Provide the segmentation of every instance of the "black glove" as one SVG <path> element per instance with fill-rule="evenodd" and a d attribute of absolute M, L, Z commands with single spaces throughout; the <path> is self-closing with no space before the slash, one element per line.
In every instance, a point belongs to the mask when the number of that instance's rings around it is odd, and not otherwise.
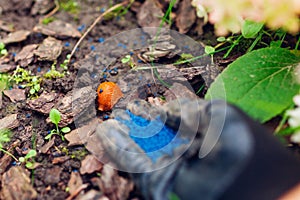
<path fill-rule="evenodd" d="M 181 199 L 276 199 L 300 180 L 299 163 L 268 131 L 248 117 L 238 109 L 221 101 L 208 102 L 200 100 L 191 101 L 186 99 L 167 103 L 162 109 L 155 108 L 142 101 L 136 101 L 127 106 L 130 111 L 118 110 L 113 112 L 115 119 L 107 120 L 97 127 L 98 138 L 113 162 L 116 169 L 129 172 L 146 199 L 154 199 L 161 200 L 169 198 L 170 193 L 174 193 Z M 146 121 L 152 119 L 151 123 Z"/>

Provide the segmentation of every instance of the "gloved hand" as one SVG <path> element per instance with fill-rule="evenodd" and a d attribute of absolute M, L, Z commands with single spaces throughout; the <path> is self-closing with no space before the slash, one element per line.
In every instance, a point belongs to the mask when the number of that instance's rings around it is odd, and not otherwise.
<path fill-rule="evenodd" d="M 182 200 L 203 199 L 275 199 L 281 195 L 300 181 L 300 163 L 279 143 L 275 137 L 260 125 L 252 120 L 237 108 L 222 101 L 215 101 L 209 102 L 201 100 L 180 99 L 169 103 L 162 108 L 155 108 L 143 101 L 135 101 L 128 106 L 129 111 L 117 110 L 113 112 L 114 119 L 108 120 L 99 125 L 96 132 L 99 140 L 109 156 L 114 163 L 114 167 L 119 170 L 129 172 L 146 199 L 164 200 L 169 198 L 169 193 L 174 193 Z"/>

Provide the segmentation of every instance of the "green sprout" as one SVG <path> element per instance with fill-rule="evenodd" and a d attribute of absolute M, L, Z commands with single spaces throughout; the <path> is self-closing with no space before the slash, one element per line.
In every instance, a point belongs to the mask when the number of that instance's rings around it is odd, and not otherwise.
<path fill-rule="evenodd" d="M 41 84 L 42 80 L 41 77 L 32 75 L 31 72 L 32 71 L 28 71 L 18 66 L 17 67 L 10 79 L 10 81 L 14 81 L 16 84 L 23 83 L 21 86 L 23 88 L 29 87 L 30 89 L 29 91 L 30 97 L 37 97 L 38 93 L 39 92 L 41 88 Z"/>
<path fill-rule="evenodd" d="M 42 20 L 42 24 L 46 25 L 54 21 L 55 20 L 57 19 L 53 17 L 47 17 Z"/>
<path fill-rule="evenodd" d="M 63 78 L 65 76 L 64 73 L 62 73 L 56 70 L 56 66 L 55 68 L 56 63 L 53 63 L 51 67 L 51 71 L 50 69 L 47 73 L 46 72 L 43 76 L 47 79 Z"/>
<path fill-rule="evenodd" d="M 134 68 L 136 66 L 134 62 L 133 63 L 133 59 L 130 55 L 126 55 L 125 57 L 121 59 L 121 61 L 123 64 L 127 64 L 126 63 L 132 68 Z"/>
<path fill-rule="evenodd" d="M 60 64 L 60 68 L 61 66 L 64 70 L 68 70 L 68 65 L 70 61 L 71 55 L 72 54 L 67 54 L 66 59 L 63 61 L 64 62 Z"/>
<path fill-rule="evenodd" d="M 5 48 L 5 44 L 2 42 L 0 42 L 0 57 L 3 56 L 7 55 L 8 53 L 7 49 Z"/>
<path fill-rule="evenodd" d="M 24 163 L 25 163 L 26 168 L 31 169 L 35 168 L 34 167 L 35 162 L 34 159 L 35 158 L 37 154 L 36 150 L 32 149 L 24 156 L 26 157 L 21 157 L 19 158 L 19 162 Z"/>
<path fill-rule="evenodd" d="M 59 129 L 58 125 L 61 120 L 61 115 L 59 111 L 57 109 L 53 108 L 53 110 L 52 108 L 49 114 L 49 117 L 52 123 L 55 124 L 56 128 L 56 129 L 51 130 L 49 134 L 44 138 L 47 139 L 51 139 L 52 135 L 57 135 L 61 136 L 61 137 L 64 142 L 64 135 L 62 134 L 70 132 L 72 130 L 68 127 L 64 127 L 61 129 Z"/>
<path fill-rule="evenodd" d="M 78 14 L 79 10 L 79 6 L 77 2 L 74 0 L 59 0 L 59 4 L 62 10 L 66 11 L 72 14 Z"/>

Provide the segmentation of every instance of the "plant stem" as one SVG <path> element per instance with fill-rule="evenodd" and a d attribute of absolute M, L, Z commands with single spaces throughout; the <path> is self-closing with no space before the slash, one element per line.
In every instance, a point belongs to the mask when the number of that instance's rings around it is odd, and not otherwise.
<path fill-rule="evenodd" d="M 1 148 L 0 147 L 0 151 L 1 151 L 10 156 L 17 162 L 19 162 L 19 161 L 14 155 L 7 151 Z"/>
<path fill-rule="evenodd" d="M 297 42 L 295 46 L 295 50 L 298 50 L 299 45 L 300 41 L 300 37 L 299 35 Z"/>
<path fill-rule="evenodd" d="M 223 57 L 223 58 L 227 58 L 233 49 L 234 47 L 238 45 L 240 40 L 243 36 L 241 35 L 236 39 L 238 40 L 235 40 L 231 46 L 230 47 L 230 48 Z"/>

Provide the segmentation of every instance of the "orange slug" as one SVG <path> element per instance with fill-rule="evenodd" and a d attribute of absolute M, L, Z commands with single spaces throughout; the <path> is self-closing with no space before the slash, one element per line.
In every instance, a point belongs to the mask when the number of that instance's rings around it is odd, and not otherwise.
<path fill-rule="evenodd" d="M 117 103 L 119 99 L 123 97 L 123 94 L 119 87 L 115 83 L 111 82 L 104 82 L 99 85 L 97 90 L 98 98 L 98 110 L 103 111 L 107 111 L 111 110 L 113 106 Z"/>

